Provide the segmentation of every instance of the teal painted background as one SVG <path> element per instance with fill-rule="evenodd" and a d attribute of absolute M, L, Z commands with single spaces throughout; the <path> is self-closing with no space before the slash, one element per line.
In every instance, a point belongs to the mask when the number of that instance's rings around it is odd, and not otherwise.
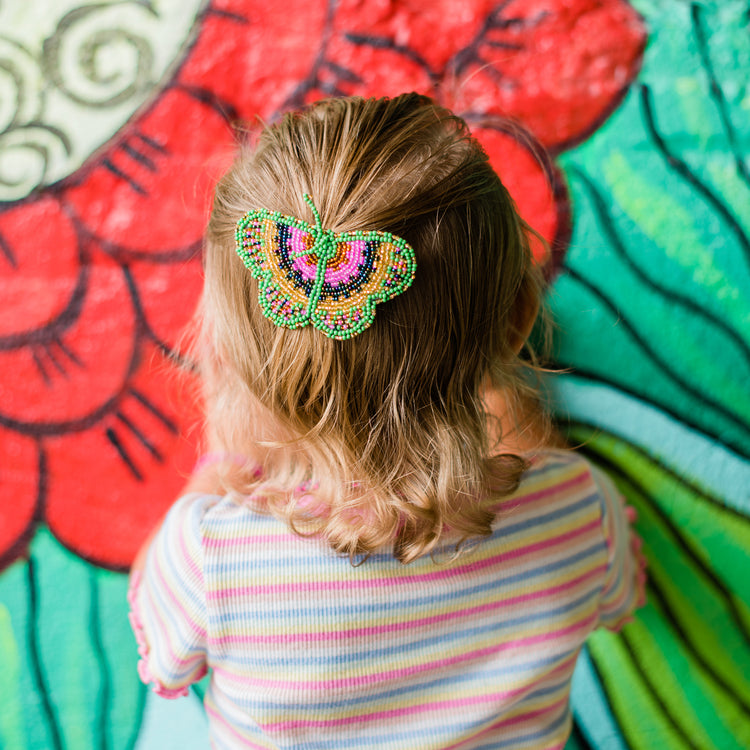
<path fill-rule="evenodd" d="M 617 114 L 589 141 L 560 158 L 573 196 L 575 221 L 572 240 L 551 299 L 561 328 L 557 360 L 576 369 L 558 382 L 559 411 L 585 452 L 608 470 L 640 515 L 638 526 L 650 564 L 649 604 L 620 636 L 596 633 L 577 671 L 573 703 L 585 738 L 595 747 L 740 748 L 750 746 L 750 651 L 750 587 L 746 573 L 750 479 L 748 468 L 750 409 L 750 274 L 750 179 L 747 160 L 750 119 L 748 5 L 741 3 L 636 2 L 649 25 L 649 40 L 642 71 Z"/>
<path fill-rule="evenodd" d="M 617 106 L 585 140 L 551 149 L 561 188 L 569 197 L 570 231 L 549 230 L 558 239 L 557 264 L 548 300 L 557 326 L 555 359 L 571 372 L 555 377 L 552 389 L 560 424 L 583 452 L 609 472 L 639 514 L 638 526 L 650 564 L 649 603 L 620 634 L 595 633 L 581 658 L 574 681 L 573 706 L 576 724 L 569 748 L 621 749 L 750 748 L 750 585 L 747 573 L 750 532 L 750 181 L 748 158 L 750 139 L 750 5 L 738 2 L 633 1 L 648 34 L 640 70 Z M 9 750 L 205 748 L 206 733 L 199 688 L 187 699 L 169 703 L 152 695 L 136 680 L 136 650 L 127 621 L 125 567 L 117 556 L 108 558 L 100 527 L 88 533 L 88 548 L 65 525 L 69 507 L 54 499 L 61 474 L 76 472 L 65 497 L 87 484 L 86 463 L 54 459 L 61 436 L 21 429 L 10 417 L 16 377 L 7 363 L 2 371 L 0 486 L 0 556 L 7 564 L 0 577 L 0 749 Z M 174 351 L 166 330 L 177 330 L 179 319 L 160 329 L 164 311 L 183 305 L 178 296 L 153 313 L 149 304 L 160 295 L 159 284 L 142 282 L 138 268 L 146 256 L 106 250 L 130 283 L 139 351 Z M 196 28 L 212 19 L 228 23 L 244 7 L 250 17 L 273 28 L 274 7 L 259 21 L 252 2 L 197 6 L 174 45 L 175 60 L 200 48 Z M 300 69 L 281 65 L 289 103 L 315 55 L 293 34 L 321 34 L 326 7 L 312 5 L 311 32 L 289 29 Z M 204 133 L 221 104 L 184 84 L 163 89 L 159 102 L 188 93 L 204 107 L 192 123 Z M 173 276 L 194 262 L 195 247 L 189 252 L 148 257 L 155 279 L 165 268 Z M 0 4 L 0 18 L 12 19 L 0 37 L 33 23 L 38 6 Z M 132 487 L 154 487 L 167 503 L 180 467 L 165 461 L 163 471 Z M 101 129 L 116 132 L 143 115 L 159 117 L 145 97 Z M 55 190 L 53 178 L 22 196 L 4 197 L 6 216 Z M 0 141 L 0 168 L 20 122 L 8 116 Z M 230 142 L 208 139 L 200 155 L 201 169 L 217 171 L 209 157 Z M 262 94 L 268 85 L 260 72 L 247 74 Z M 177 65 L 165 61 L 159 75 L 168 80 Z M 0 227 L 7 259 L 12 231 Z M 6 278 L 17 287 L 16 267 L 9 263 Z M 398 69 L 385 84 L 401 88 Z M 176 168 L 167 178 L 176 187 L 181 175 Z M 583 17 L 599 4 L 580 3 Z M 223 68 L 213 59 L 217 81 Z M 134 368 L 150 360 L 143 352 Z M 61 456 L 77 456 L 75 445 Z"/>

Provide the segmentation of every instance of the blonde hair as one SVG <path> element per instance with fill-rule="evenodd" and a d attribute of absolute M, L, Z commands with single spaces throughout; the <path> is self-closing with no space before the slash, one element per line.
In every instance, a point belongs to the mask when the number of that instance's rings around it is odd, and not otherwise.
<path fill-rule="evenodd" d="M 527 229 L 487 157 L 462 120 L 424 96 L 409 93 L 390 99 L 331 99 L 286 116 L 262 132 L 254 149 L 245 148 L 218 185 L 206 238 L 201 355 L 210 439 L 223 450 L 248 456 L 240 470 L 226 471 L 225 485 L 283 519 L 299 534 L 321 534 L 335 550 L 353 557 L 387 547 L 404 563 L 433 549 L 441 538 L 460 541 L 489 534 L 498 497 L 514 491 L 527 464 L 521 456 L 508 453 L 493 456 L 482 393 L 488 379 L 505 393 L 512 406 L 529 388 L 526 363 L 516 355 L 528 310 L 538 307 L 542 282 L 528 246 Z M 294 330 L 278 327 L 262 315 L 256 282 L 235 252 L 235 224 L 249 209 L 265 208 L 315 223 L 303 195 L 310 194 L 327 230 L 342 231 L 377 229 L 402 237 L 415 249 L 417 268 L 415 282 L 403 295 L 378 306 L 374 325 L 348 341 L 332 340 L 311 326 Z"/>

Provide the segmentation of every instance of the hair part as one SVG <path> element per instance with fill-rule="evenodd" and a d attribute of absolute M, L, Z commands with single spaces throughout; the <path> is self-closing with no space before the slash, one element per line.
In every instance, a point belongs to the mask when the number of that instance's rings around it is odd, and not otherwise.
<path fill-rule="evenodd" d="M 521 455 L 498 452 L 490 440 L 483 393 L 488 381 L 505 393 L 511 410 L 532 393 L 529 363 L 518 356 L 518 343 L 527 337 L 528 311 L 539 309 L 542 281 L 529 249 L 527 231 L 509 195 L 464 121 L 422 95 L 407 94 L 390 99 L 331 99 L 287 115 L 261 133 L 255 148 L 244 148 L 217 188 L 206 238 L 200 357 L 206 389 L 208 430 L 212 441 L 229 453 L 247 455 L 247 465 L 226 472 L 225 485 L 285 520 L 297 533 L 322 535 L 335 550 L 353 557 L 387 547 L 404 563 L 414 559 L 448 538 L 457 542 L 489 534 L 498 498 L 514 491 L 527 464 Z M 378 306 L 374 324 L 345 342 L 328 338 L 311 326 L 293 330 L 277 326 L 261 314 L 257 284 L 235 252 L 235 226 L 246 211 L 263 208 L 315 222 L 303 196 L 310 194 L 326 229 L 338 232 L 377 229 L 402 237 L 415 249 L 417 277 L 406 293 Z"/>

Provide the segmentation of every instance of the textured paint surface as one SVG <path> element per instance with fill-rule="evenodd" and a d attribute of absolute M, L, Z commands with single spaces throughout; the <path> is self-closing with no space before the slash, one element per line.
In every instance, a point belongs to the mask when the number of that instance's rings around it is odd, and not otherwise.
<path fill-rule="evenodd" d="M 619 634 L 595 634 L 578 664 L 572 697 L 576 724 L 569 748 L 742 748 L 750 745 L 750 587 L 745 571 L 750 539 L 750 173 L 747 157 L 750 140 L 750 21 L 745 1 L 622 0 L 318 1 L 104 2 L 32 0 L 0 4 L 0 661 L 0 745 L 4 750 L 205 747 L 205 720 L 197 696 L 170 705 L 146 692 L 135 677 L 135 646 L 126 620 L 125 572 L 148 529 L 172 500 L 196 456 L 195 406 L 172 364 L 200 288 L 200 242 L 213 182 L 231 157 L 238 123 L 272 120 L 279 112 L 326 95 L 427 92 L 468 119 L 527 220 L 552 243 L 552 257 L 535 248 L 553 280 L 549 303 L 558 324 L 555 359 L 570 370 L 553 385 L 558 417 L 589 457 L 609 471 L 640 515 L 638 524 L 651 565 L 648 606 Z"/>

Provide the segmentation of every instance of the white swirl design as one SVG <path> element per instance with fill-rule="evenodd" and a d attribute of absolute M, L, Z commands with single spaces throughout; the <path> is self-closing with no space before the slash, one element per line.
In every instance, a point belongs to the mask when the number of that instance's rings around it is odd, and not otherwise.
<path fill-rule="evenodd" d="M 0 204 L 18 200 L 71 174 L 108 141 L 137 112 L 155 97 L 168 81 L 197 33 L 199 14 L 207 0 L 30 0 L 36 11 L 19 15 L 10 2 L 0 4 Z"/>
<path fill-rule="evenodd" d="M 51 164 L 68 156 L 70 152 L 69 142 L 62 132 L 47 127 L 36 125 L 26 125 L 15 129 L 10 129 L 0 133 L 0 202 L 8 202 L 13 200 L 19 195 L 27 195 L 40 185 L 45 184 Z"/>
<path fill-rule="evenodd" d="M 111 5 L 92 5 L 75 8 L 62 18 L 54 34 L 43 42 L 42 62 L 46 78 L 57 88 L 76 103 L 92 107 L 114 106 L 150 88 L 155 82 L 155 56 L 151 46 L 149 27 L 159 23 L 159 17 L 151 6 L 130 0 Z"/>
<path fill-rule="evenodd" d="M 32 54 L 16 41 L 0 35 L 0 133 L 19 125 L 39 118 L 43 108 L 43 82 L 40 66 Z"/>

